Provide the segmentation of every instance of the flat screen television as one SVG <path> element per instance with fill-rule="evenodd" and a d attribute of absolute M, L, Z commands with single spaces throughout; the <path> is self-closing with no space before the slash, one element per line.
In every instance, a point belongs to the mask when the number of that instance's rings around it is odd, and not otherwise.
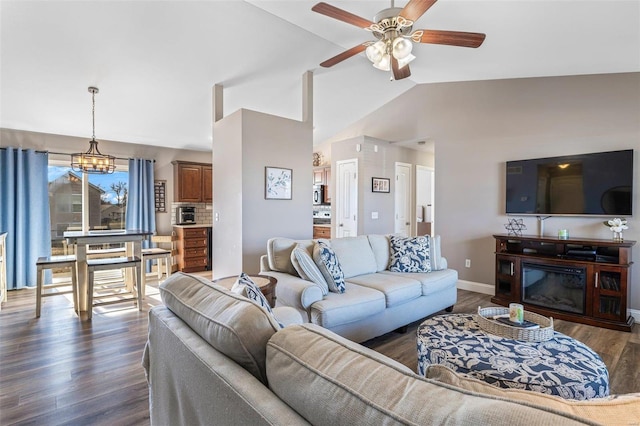
<path fill-rule="evenodd" d="M 507 161 L 506 166 L 506 214 L 514 215 L 628 216 L 632 215 L 633 183 L 633 150 L 616 151 L 514 161 Z"/>

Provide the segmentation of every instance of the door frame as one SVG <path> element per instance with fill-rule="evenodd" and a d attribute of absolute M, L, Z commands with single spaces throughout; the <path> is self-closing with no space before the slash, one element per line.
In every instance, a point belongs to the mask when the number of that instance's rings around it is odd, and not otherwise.
<path fill-rule="evenodd" d="M 417 198 L 419 184 L 418 177 L 418 171 L 426 171 L 431 173 L 431 187 L 430 189 L 431 197 L 429 201 L 431 209 L 431 234 L 435 236 L 435 210 L 434 206 L 435 202 L 435 168 L 427 166 L 421 165 L 416 165 L 415 182 L 416 180 L 415 201 L 415 208 L 417 208 L 418 202 L 418 196 Z M 416 235 L 417 233 L 417 222 L 416 224 Z M 425 217 L 427 212 L 425 208 Z"/>
<path fill-rule="evenodd" d="M 342 165 L 352 163 L 355 165 L 356 181 L 354 187 L 355 204 L 354 235 L 358 235 L 359 215 L 359 209 L 360 205 L 358 197 L 359 179 L 358 158 L 353 158 L 349 159 L 336 161 L 335 176 L 332 176 L 335 182 L 335 201 L 331 206 L 335 206 L 331 216 L 336 219 L 332 221 L 334 230 L 333 235 L 337 238 L 343 237 L 339 231 L 338 221 L 339 223 L 339 216 L 342 200 L 342 188 L 344 187 L 343 176 L 340 169 Z M 332 196 L 332 202 L 334 199 Z"/>
<path fill-rule="evenodd" d="M 397 182 L 398 184 L 398 167 L 400 166 L 408 168 L 407 178 L 408 176 L 406 195 L 406 211 L 408 222 L 409 222 L 407 236 L 411 236 L 415 234 L 415 221 L 413 217 L 415 212 L 415 203 L 414 198 L 412 195 L 414 186 L 412 182 L 413 178 L 412 174 L 413 166 L 411 163 L 399 162 L 395 162 L 394 167 L 395 188 L 394 195 L 394 232 L 398 232 L 396 225 L 398 211 L 397 211 L 399 192 Z"/>

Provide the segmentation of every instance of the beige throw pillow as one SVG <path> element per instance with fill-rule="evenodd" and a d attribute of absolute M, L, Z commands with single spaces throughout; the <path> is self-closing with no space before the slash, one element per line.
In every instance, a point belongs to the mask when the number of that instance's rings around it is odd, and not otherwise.
<path fill-rule="evenodd" d="M 312 258 L 309 254 L 306 249 L 299 245 L 298 245 L 292 250 L 291 257 L 291 261 L 298 274 L 302 279 L 313 282 L 321 289 L 323 296 L 327 295 L 329 291 L 328 285 L 325 279 Z"/>

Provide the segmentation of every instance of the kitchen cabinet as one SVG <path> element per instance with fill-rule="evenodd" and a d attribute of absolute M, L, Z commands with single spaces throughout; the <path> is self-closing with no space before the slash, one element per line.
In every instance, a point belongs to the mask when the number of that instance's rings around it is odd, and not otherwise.
<path fill-rule="evenodd" d="M 189 227 L 175 226 L 174 231 L 177 237 L 177 248 L 178 252 L 177 257 L 178 270 L 184 272 L 190 272 L 205 271 L 210 264 L 208 260 L 210 255 L 209 250 L 209 227 Z"/>
<path fill-rule="evenodd" d="M 329 226 L 320 226 L 314 225 L 313 228 L 313 239 L 319 239 L 321 238 L 326 239 L 330 239 L 331 237 L 331 227 Z"/>
<path fill-rule="evenodd" d="M 324 195 L 323 204 L 331 204 L 331 166 L 325 167 L 317 167 L 313 169 L 313 185 L 324 185 Z"/>
<path fill-rule="evenodd" d="M 174 200 L 177 202 L 187 202 L 212 203 L 212 165 L 205 163 L 199 163 L 180 161 L 173 161 L 174 171 Z"/>
<path fill-rule="evenodd" d="M 527 310 L 555 318 L 624 331 L 631 331 L 635 318 L 626 313 L 631 284 L 632 248 L 636 241 L 619 242 L 610 240 L 542 237 L 505 235 L 494 235 L 496 242 L 495 296 L 490 301 L 506 306 L 510 303 L 522 303 Z"/>

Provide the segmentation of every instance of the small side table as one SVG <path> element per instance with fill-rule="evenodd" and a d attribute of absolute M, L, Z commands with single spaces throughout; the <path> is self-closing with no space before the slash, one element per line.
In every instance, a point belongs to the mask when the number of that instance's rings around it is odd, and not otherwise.
<path fill-rule="evenodd" d="M 249 275 L 251 280 L 260 287 L 261 291 L 268 301 L 271 307 L 275 307 L 276 297 L 276 291 L 277 279 L 273 277 L 264 275 Z M 229 276 L 213 280 L 213 283 L 220 285 L 230 290 L 238 278 L 238 276 Z"/>

